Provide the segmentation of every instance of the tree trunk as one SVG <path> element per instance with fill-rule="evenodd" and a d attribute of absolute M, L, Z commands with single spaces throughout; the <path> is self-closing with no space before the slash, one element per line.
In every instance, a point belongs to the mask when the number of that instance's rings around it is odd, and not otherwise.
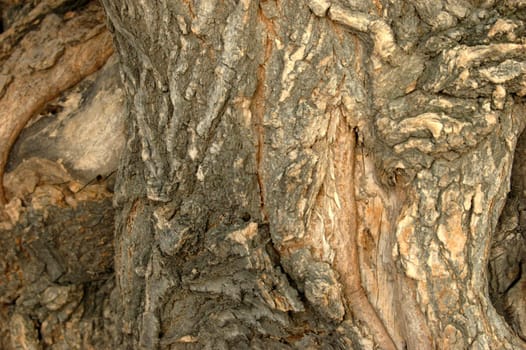
<path fill-rule="evenodd" d="M 297 1 L 158 1 L 102 0 L 113 37 L 127 101 L 126 140 L 115 189 L 114 280 L 99 269 L 96 278 L 60 271 L 52 284 L 69 283 L 61 292 L 11 288 L 2 317 L 11 323 L 11 346 L 21 339 L 31 339 L 37 346 L 51 346 L 32 333 L 46 329 L 33 304 L 19 302 L 20 295 L 43 294 L 38 301 L 53 311 L 50 295 L 81 295 L 77 288 L 93 298 L 70 297 L 96 309 L 91 319 L 85 313 L 69 325 L 85 335 L 88 320 L 105 320 L 89 333 L 99 335 L 98 344 L 73 340 L 74 346 L 113 346 L 124 349 L 462 349 L 526 349 L 526 279 L 523 275 L 526 197 L 523 184 L 526 136 L 519 138 L 524 127 L 526 83 L 525 2 L 516 0 L 389 0 L 353 1 L 323 0 Z M 57 253 L 60 249 L 40 249 L 43 240 L 25 236 L 34 219 L 28 214 L 13 219 L 14 193 L 6 186 L 12 233 L 23 242 L 36 242 L 32 251 Z M 91 226 L 98 235 L 103 231 L 80 220 L 80 227 Z M 42 258 L 51 272 L 54 259 Z M 41 205 L 52 212 L 56 202 Z M 8 267 L 19 264 L 21 252 Z M 44 220 L 41 232 L 50 227 Z M 104 190 L 93 190 L 100 198 Z"/>
<path fill-rule="evenodd" d="M 490 304 L 487 269 L 492 239 L 508 190 L 515 144 L 523 127 L 524 61 L 523 2 L 405 1 L 340 2 L 336 1 L 173 1 L 150 4 L 124 0 L 104 2 L 119 54 L 129 104 L 128 141 L 117 191 L 116 277 L 120 296 L 124 347 L 181 348 L 186 344 L 208 348 L 327 348 L 452 349 L 515 348 L 525 346 Z"/>

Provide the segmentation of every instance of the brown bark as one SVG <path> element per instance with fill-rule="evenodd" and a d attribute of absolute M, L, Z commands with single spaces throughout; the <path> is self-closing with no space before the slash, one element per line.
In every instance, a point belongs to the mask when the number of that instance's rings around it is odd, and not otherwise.
<path fill-rule="evenodd" d="M 106 175 L 90 182 L 89 175 L 111 173 L 113 163 L 82 172 L 72 159 L 59 166 L 60 150 L 46 160 L 19 161 L 31 151 L 25 140 L 42 140 L 55 133 L 31 126 L 9 152 L 23 125 L 52 98 L 102 64 L 110 53 L 104 31 L 92 37 L 89 29 L 58 51 L 51 67 L 26 73 L 28 78 L 68 67 L 67 53 L 88 45 L 98 57 L 60 81 L 46 78 L 53 87 L 40 94 L 41 102 L 15 107 L 8 97 L 20 94 L 18 77 L 5 79 L 6 91 L 0 102 L 23 117 L 6 124 L 0 150 L 14 159 L 4 182 L 9 201 L 3 212 L 6 248 L 18 241 L 14 254 L 7 252 L 4 267 L 9 283 L 0 284 L 3 307 L 0 316 L 8 346 L 52 347 L 75 332 L 95 336 L 96 342 L 76 339 L 73 346 L 160 349 L 198 348 L 447 349 L 525 349 L 524 276 L 524 207 L 522 179 L 525 78 L 525 6 L 519 1 L 273 1 L 165 1 L 155 2 L 103 1 L 116 48 L 128 106 L 127 136 L 114 197 L 116 230 L 114 240 L 108 239 L 108 217 L 100 213 L 109 209 Z M 103 258 L 75 266 L 69 254 L 83 247 L 60 232 L 64 226 L 75 226 L 88 242 L 102 241 Z M 36 18 L 51 22 L 35 9 L 21 17 L 0 38 L 12 53 L 34 29 L 27 26 Z M 94 78 L 93 89 L 110 93 L 102 78 Z M 45 8 L 63 9 L 67 2 L 54 1 Z M 97 244 L 86 244 L 87 256 L 93 257 Z M 80 20 L 76 23 L 99 29 L 98 23 Z M 45 262 L 44 278 L 35 278 Z M 114 256 L 114 273 L 106 257 Z M 94 320 L 103 320 L 91 329 L 87 325 Z M 89 217 L 102 221 L 92 226 Z"/>
<path fill-rule="evenodd" d="M 72 20 L 61 26 L 61 20 L 57 17 L 49 16 L 44 18 L 43 28 L 33 38 L 21 42 L 22 48 L 13 52 L 12 43 L 28 29 L 23 26 L 13 26 L 2 35 L 3 50 L 0 54 L 3 58 L 2 77 L 4 81 L 0 103 L 0 151 L 0 178 L 3 178 L 10 150 L 22 130 L 33 116 L 41 111 L 48 102 L 58 97 L 62 92 L 75 85 L 102 66 L 113 52 L 110 38 L 101 19 L 84 17 L 80 20 Z M 47 9 L 63 5 L 66 1 L 56 1 L 48 5 L 45 1 L 31 11 L 28 17 L 40 22 Z M 0 205 L 6 204 L 6 200 L 3 185 L 0 184 Z M 42 46 L 43 41 L 46 45 Z"/>
<path fill-rule="evenodd" d="M 106 31 L 102 7 L 93 2 L 84 5 L 70 1 L 42 1 L 38 2 L 0 2 L 0 13 L 5 30 L 0 35 L 0 195 L 2 201 L 0 212 L 0 272 L 0 349 L 73 349 L 106 348 L 113 339 L 110 296 L 114 287 L 113 268 L 113 219 L 111 173 L 116 170 L 115 152 L 122 148 L 122 97 L 114 60 L 106 63 L 113 51 L 110 34 Z M 103 66 L 102 73 L 94 73 Z"/>

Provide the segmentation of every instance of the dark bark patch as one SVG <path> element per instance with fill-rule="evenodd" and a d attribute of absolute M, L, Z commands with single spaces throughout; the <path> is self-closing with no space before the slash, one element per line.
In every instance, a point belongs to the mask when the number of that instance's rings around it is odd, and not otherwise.
<path fill-rule="evenodd" d="M 522 339 L 526 340 L 526 276 L 523 272 L 526 261 L 526 182 L 525 178 L 526 170 L 526 135 L 524 131 L 517 141 L 511 178 L 511 184 L 506 203 L 499 220 L 496 232 L 493 238 L 488 268 L 489 272 L 489 283 L 490 297 L 497 311 Z"/>

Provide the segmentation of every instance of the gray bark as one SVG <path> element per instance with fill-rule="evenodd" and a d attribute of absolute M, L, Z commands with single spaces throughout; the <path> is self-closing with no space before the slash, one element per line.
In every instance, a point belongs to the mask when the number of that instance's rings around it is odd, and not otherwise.
<path fill-rule="evenodd" d="M 524 127 L 522 97 L 524 92 L 523 2 L 413 1 L 235 1 L 174 1 L 151 4 L 123 0 L 104 2 L 119 56 L 129 105 L 128 140 L 117 192 L 116 279 L 122 303 L 122 343 L 125 347 L 168 348 L 296 347 L 411 349 L 453 348 L 524 348 L 524 343 L 490 304 L 487 266 L 492 237 L 507 194 L 516 140 Z"/>

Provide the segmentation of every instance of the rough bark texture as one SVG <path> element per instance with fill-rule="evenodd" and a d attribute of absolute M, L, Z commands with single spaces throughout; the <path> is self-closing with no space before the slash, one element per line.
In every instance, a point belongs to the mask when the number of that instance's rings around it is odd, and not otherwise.
<path fill-rule="evenodd" d="M 517 1 L 284 1 L 164 1 L 154 4 L 123 1 L 104 1 L 120 59 L 129 104 L 128 147 L 124 156 L 117 194 L 116 276 L 122 304 L 122 343 L 124 347 L 167 348 L 297 347 L 411 349 L 519 348 L 525 344 L 490 304 L 487 269 L 493 236 L 508 189 L 515 144 L 524 124 L 522 100 L 524 93 L 524 3 Z"/>
<path fill-rule="evenodd" d="M 125 349 L 526 349 L 526 290 L 524 233 L 526 136 L 520 137 L 525 124 L 526 64 L 525 1 L 409 0 L 156 1 L 102 0 L 116 47 L 127 106 L 125 147 L 120 136 L 118 118 L 107 121 L 109 132 L 88 132 L 107 142 L 98 148 L 77 132 L 78 125 L 103 125 L 101 115 L 119 115 L 122 106 L 111 104 L 122 96 L 115 82 L 111 59 L 100 74 L 64 92 L 106 62 L 111 50 L 106 48 L 107 32 L 62 43 L 51 63 L 40 70 L 52 87 L 20 107 L 12 105 L 26 82 L 22 73 L 0 75 L 0 142 L 0 175 L 7 164 L 2 244 L 4 282 L 0 284 L 2 337 L 6 348 L 88 348 L 113 347 Z M 80 2 L 51 0 L 17 10 L 20 17 L 3 15 L 0 60 L 14 72 L 22 60 L 13 53 L 50 21 L 67 27 L 72 15 L 62 10 Z M 67 53 L 85 52 L 98 57 L 75 69 L 69 79 L 52 80 L 60 66 L 68 67 Z M 124 147 L 115 189 L 115 236 L 111 236 L 111 180 L 116 161 L 107 150 Z M 90 2 L 77 18 L 91 17 L 82 33 L 99 30 L 100 8 Z M 25 129 L 12 147 L 23 126 L 40 112 L 40 119 Z M 84 155 L 85 149 L 102 150 L 98 157 Z M 34 145 L 47 145 L 44 153 Z M 38 17 L 37 28 L 28 26 Z"/>
<path fill-rule="evenodd" d="M 0 211 L 0 349 L 102 349 L 111 347 L 114 332 L 110 295 L 114 289 L 113 258 L 114 211 L 112 205 L 112 183 L 120 151 L 124 144 L 124 100 L 115 59 L 107 61 L 113 50 L 110 34 L 105 29 L 105 17 L 102 7 L 94 2 L 64 1 L 0 1 L 0 10 L 4 30 L 0 35 L 0 172 L 1 176 L 0 201 L 6 200 Z"/>

